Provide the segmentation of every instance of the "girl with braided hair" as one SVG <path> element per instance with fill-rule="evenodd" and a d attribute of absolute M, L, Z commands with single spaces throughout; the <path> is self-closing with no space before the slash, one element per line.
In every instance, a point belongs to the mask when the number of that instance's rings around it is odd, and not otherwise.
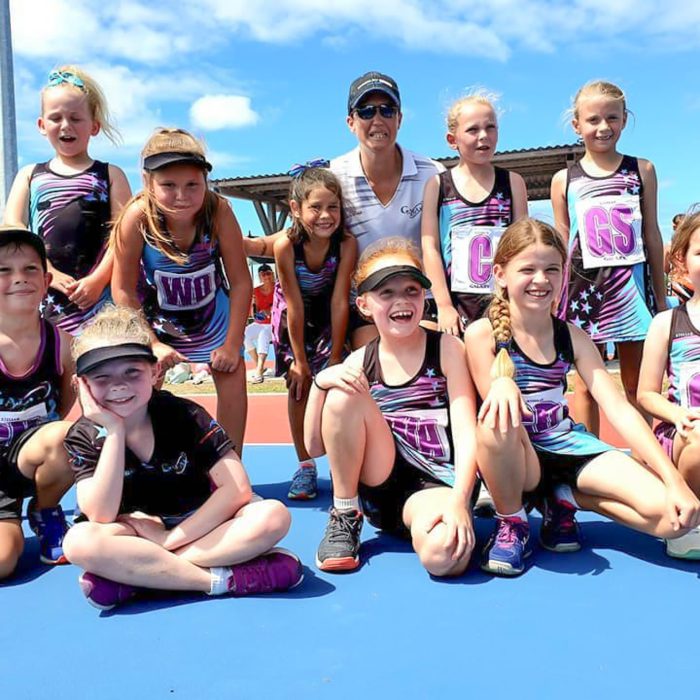
<path fill-rule="evenodd" d="M 482 569 L 497 574 L 515 576 L 524 572 L 524 558 L 528 556 L 529 526 L 524 505 L 536 495 L 544 513 L 539 542 L 547 549 L 561 553 L 580 549 L 579 529 L 574 517 L 576 509 L 593 510 L 628 526 L 659 537 L 674 538 L 686 533 L 700 521 L 700 504 L 653 435 L 643 418 L 620 392 L 605 369 L 598 350 L 584 331 L 553 316 L 561 292 L 566 251 L 562 238 L 552 227 L 533 219 L 523 219 L 507 227 L 494 256 L 495 295 L 487 317 L 470 325 L 465 335 L 469 367 L 483 401 L 477 424 L 477 463 L 496 505 L 497 525 L 483 552 Z M 636 449 L 649 468 L 602 441 L 571 419 L 565 397 L 568 370 L 575 368 L 617 432 Z"/>

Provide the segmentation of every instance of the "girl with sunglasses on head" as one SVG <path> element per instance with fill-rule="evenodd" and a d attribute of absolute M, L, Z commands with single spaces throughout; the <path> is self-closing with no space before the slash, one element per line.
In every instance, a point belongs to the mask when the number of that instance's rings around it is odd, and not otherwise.
<path fill-rule="evenodd" d="M 41 106 L 38 128 L 54 150 L 54 158 L 44 163 L 32 164 L 22 168 L 16 177 L 9 196 L 4 216 L 6 223 L 26 225 L 45 240 L 51 277 L 49 292 L 41 304 L 42 315 L 67 332 L 76 334 L 84 322 L 97 312 L 109 297 L 109 286 L 112 270 L 112 253 L 108 248 L 110 222 L 114 221 L 131 194 L 125 175 L 119 167 L 91 158 L 88 151 L 91 138 L 102 131 L 113 144 L 118 145 L 119 134 L 111 121 L 105 97 L 97 82 L 78 66 L 65 65 L 51 72 L 40 94 Z"/>
<path fill-rule="evenodd" d="M 137 309 L 143 307 L 154 334 L 154 349 L 161 373 L 182 361 L 210 364 L 217 395 L 217 418 L 241 454 L 246 418 L 247 402 L 244 364 L 241 360 L 242 341 L 252 293 L 252 283 L 243 252 L 240 228 L 231 207 L 224 198 L 209 189 L 207 175 L 211 168 L 200 142 L 185 130 L 160 128 L 150 137 L 142 151 L 144 189 L 128 203 L 115 225 L 113 235 L 115 257 L 112 291 L 116 303 Z"/>

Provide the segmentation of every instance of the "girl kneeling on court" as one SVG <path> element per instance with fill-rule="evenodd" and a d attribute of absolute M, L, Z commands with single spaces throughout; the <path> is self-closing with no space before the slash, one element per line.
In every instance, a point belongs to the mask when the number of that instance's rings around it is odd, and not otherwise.
<path fill-rule="evenodd" d="M 431 284 L 423 273 L 416 249 L 404 239 L 388 238 L 368 248 L 360 259 L 355 277 L 360 312 L 375 323 L 380 336 L 352 354 L 341 364 L 326 368 L 315 376 L 305 416 L 305 441 L 310 454 L 327 453 L 333 482 L 333 503 L 325 535 L 317 550 L 316 566 L 325 571 L 346 571 L 359 567 L 360 532 L 364 513 L 373 526 L 409 537 L 425 568 L 435 576 L 457 576 L 466 569 L 474 543 L 470 501 L 476 477 L 475 446 L 475 391 L 467 371 L 463 344 L 458 338 L 422 328 L 419 323 L 423 315 L 425 291 Z"/>
<path fill-rule="evenodd" d="M 282 503 L 258 498 L 253 493 L 245 471 L 228 436 L 203 408 L 188 400 L 154 389 L 157 362 L 151 346 L 152 333 L 143 316 L 130 308 L 110 306 L 103 310 L 73 343 L 82 416 L 68 432 L 65 443 L 76 478 L 78 506 L 88 521 L 74 525 L 63 544 L 68 560 L 84 569 L 79 585 L 90 603 L 101 609 L 109 609 L 131 598 L 139 588 L 204 592 L 210 595 L 230 594 L 236 596 L 286 590 L 299 584 L 303 576 L 299 559 L 288 551 L 273 546 L 289 531 L 290 515 Z"/>
<path fill-rule="evenodd" d="M 552 316 L 561 290 L 566 251 L 562 238 L 552 227 L 532 219 L 522 219 L 506 228 L 494 256 L 495 297 L 489 309 L 489 316 L 470 325 L 465 334 L 469 365 L 483 400 L 477 427 L 477 457 L 481 473 L 493 497 L 497 512 L 497 526 L 485 549 L 481 568 L 492 573 L 513 576 L 524 572 L 524 559 L 529 553 L 529 523 L 523 504 L 525 493 L 537 491 L 544 496 L 541 544 L 552 551 L 574 551 L 580 548 L 578 527 L 574 517 L 576 508 L 598 512 L 628 526 L 656 536 L 675 538 L 697 525 L 700 518 L 700 504 L 655 438 L 643 418 L 630 404 L 605 369 L 599 351 L 582 329 Z M 571 420 L 566 400 L 567 372 L 575 368 L 621 438 L 636 449 L 649 468 L 605 443 Z"/>

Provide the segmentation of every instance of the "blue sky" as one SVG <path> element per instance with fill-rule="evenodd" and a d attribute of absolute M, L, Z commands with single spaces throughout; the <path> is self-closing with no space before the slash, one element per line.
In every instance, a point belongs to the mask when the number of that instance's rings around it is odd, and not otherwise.
<path fill-rule="evenodd" d="M 419 2 L 412 0 L 312 0 L 192 0 L 188 2 L 116 0 L 98 5 L 91 0 L 11 0 L 20 165 L 52 156 L 35 125 L 39 105 L 38 94 L 51 67 L 75 61 L 94 74 L 103 87 L 125 142 L 116 149 L 103 137 L 96 138 L 90 154 L 122 166 L 135 189 L 139 186 L 138 152 L 155 126 L 182 126 L 206 140 L 217 178 L 283 172 L 294 162 L 344 153 L 356 143 L 345 125 L 347 91 L 350 81 L 367 70 L 380 70 L 394 76 L 401 89 L 405 116 L 398 140 L 408 148 L 435 157 L 451 155 L 444 140 L 444 114 L 450 103 L 469 87 L 483 86 L 500 94 L 500 151 L 570 143 L 575 137 L 563 115 L 577 89 L 590 78 L 606 78 L 624 87 L 633 116 L 620 141 L 621 150 L 654 161 L 659 179 L 659 220 L 666 237 L 670 231 L 670 217 L 700 199 L 695 168 L 700 152 L 700 73 L 697 69 L 700 40 L 700 2 L 670 3 L 660 0 L 462 0 Z M 260 231 L 257 219 L 249 203 L 233 202 L 244 230 Z M 544 218 L 552 217 L 548 202 L 531 209 Z"/>

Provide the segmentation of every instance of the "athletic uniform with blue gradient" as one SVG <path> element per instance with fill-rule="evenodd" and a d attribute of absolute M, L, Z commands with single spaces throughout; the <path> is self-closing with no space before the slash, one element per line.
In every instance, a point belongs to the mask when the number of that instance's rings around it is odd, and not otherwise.
<path fill-rule="evenodd" d="M 565 395 L 567 388 L 567 374 L 574 366 L 574 353 L 569 326 L 559 319 L 552 317 L 554 341 L 556 356 L 553 362 L 545 364 L 537 363 L 525 354 L 513 338 L 506 348 L 516 368 L 515 381 L 532 415 L 523 415 L 522 421 L 534 448 L 540 452 L 558 453 L 573 456 L 592 456 L 614 449 L 586 430 L 583 424 L 576 423 L 571 419 Z"/>
<path fill-rule="evenodd" d="M 141 259 L 141 266 L 146 288 L 144 311 L 159 340 L 174 348 L 192 362 L 210 362 L 212 351 L 222 346 L 226 338 L 230 317 L 229 298 L 224 283 L 217 240 L 210 233 L 199 230 L 196 234 L 184 263 L 175 262 L 149 242 L 148 236 L 144 234 L 144 246 Z"/>
<path fill-rule="evenodd" d="M 54 268 L 78 280 L 90 274 L 99 263 L 105 252 L 109 237 L 109 224 L 111 217 L 110 190 L 108 163 L 95 161 L 88 169 L 76 175 L 61 175 L 51 171 L 49 162 L 35 165 L 29 183 L 29 228 L 44 239 L 48 258 Z M 78 332 L 83 323 L 95 315 L 109 298 L 109 287 L 106 287 L 96 305 L 83 311 L 60 291 L 51 288 L 41 305 L 42 314 L 68 333 L 74 334 Z"/>
<path fill-rule="evenodd" d="M 0 358 L 0 520 L 20 518 L 22 498 L 33 494 L 33 483 L 19 472 L 17 465 L 20 450 L 33 433 L 47 422 L 59 420 L 62 369 L 60 353 L 60 337 L 57 329 L 50 322 L 41 319 L 41 341 L 35 360 L 28 372 L 21 376 L 11 375 Z"/>
<path fill-rule="evenodd" d="M 327 365 L 331 351 L 332 330 L 331 325 L 331 301 L 340 261 L 340 241 L 331 240 L 327 254 L 319 270 L 315 271 L 308 268 L 304 255 L 303 242 L 294 243 L 295 273 L 304 306 L 304 342 L 306 359 L 314 375 Z M 276 280 L 272 311 L 273 341 L 276 358 L 276 376 L 284 376 L 294 360 L 288 326 L 287 311 L 287 303 L 280 281 Z"/>
<path fill-rule="evenodd" d="M 465 325 L 483 316 L 492 298 L 492 269 L 493 257 L 500 234 L 513 221 L 512 198 L 509 171 L 495 166 L 494 184 L 490 193 L 480 202 L 470 202 L 460 194 L 454 182 L 451 170 L 440 173 L 438 202 L 440 246 L 447 284 L 454 306 Z M 466 254 L 460 262 L 466 273 L 463 283 L 453 278 L 453 236 L 458 234 L 464 236 Z M 462 288 L 472 290 L 461 292 Z"/>
<path fill-rule="evenodd" d="M 406 534 L 403 518 L 403 507 L 413 493 L 431 488 L 455 485 L 454 453 L 446 378 L 441 368 L 440 357 L 441 332 L 424 329 L 426 340 L 425 353 L 422 365 L 415 375 L 401 385 L 390 385 L 385 382 L 379 358 L 379 337 L 372 340 L 365 348 L 363 369 L 369 384 L 371 397 L 376 403 L 391 432 L 396 448 L 395 460 L 390 474 L 384 483 L 377 486 L 358 485 L 365 515 L 374 526 L 386 530 Z"/>
<path fill-rule="evenodd" d="M 616 173 L 603 177 L 588 176 L 579 162 L 573 165 L 567 175 L 567 200 L 570 220 L 569 279 L 561 304 L 561 316 L 586 331 L 595 343 L 641 341 L 646 337 L 655 308 L 655 304 L 642 236 L 642 217 L 643 187 L 637 159 L 624 155 Z"/>
<path fill-rule="evenodd" d="M 671 324 L 668 345 L 668 357 L 666 370 L 669 382 L 667 399 L 672 403 L 687 409 L 700 408 L 700 332 L 693 324 L 688 314 L 687 306 L 684 304 L 672 310 Z M 657 438 L 671 458 L 672 452 L 673 440 L 677 431 L 674 424 L 666 422 L 659 422 L 654 431 Z"/>

